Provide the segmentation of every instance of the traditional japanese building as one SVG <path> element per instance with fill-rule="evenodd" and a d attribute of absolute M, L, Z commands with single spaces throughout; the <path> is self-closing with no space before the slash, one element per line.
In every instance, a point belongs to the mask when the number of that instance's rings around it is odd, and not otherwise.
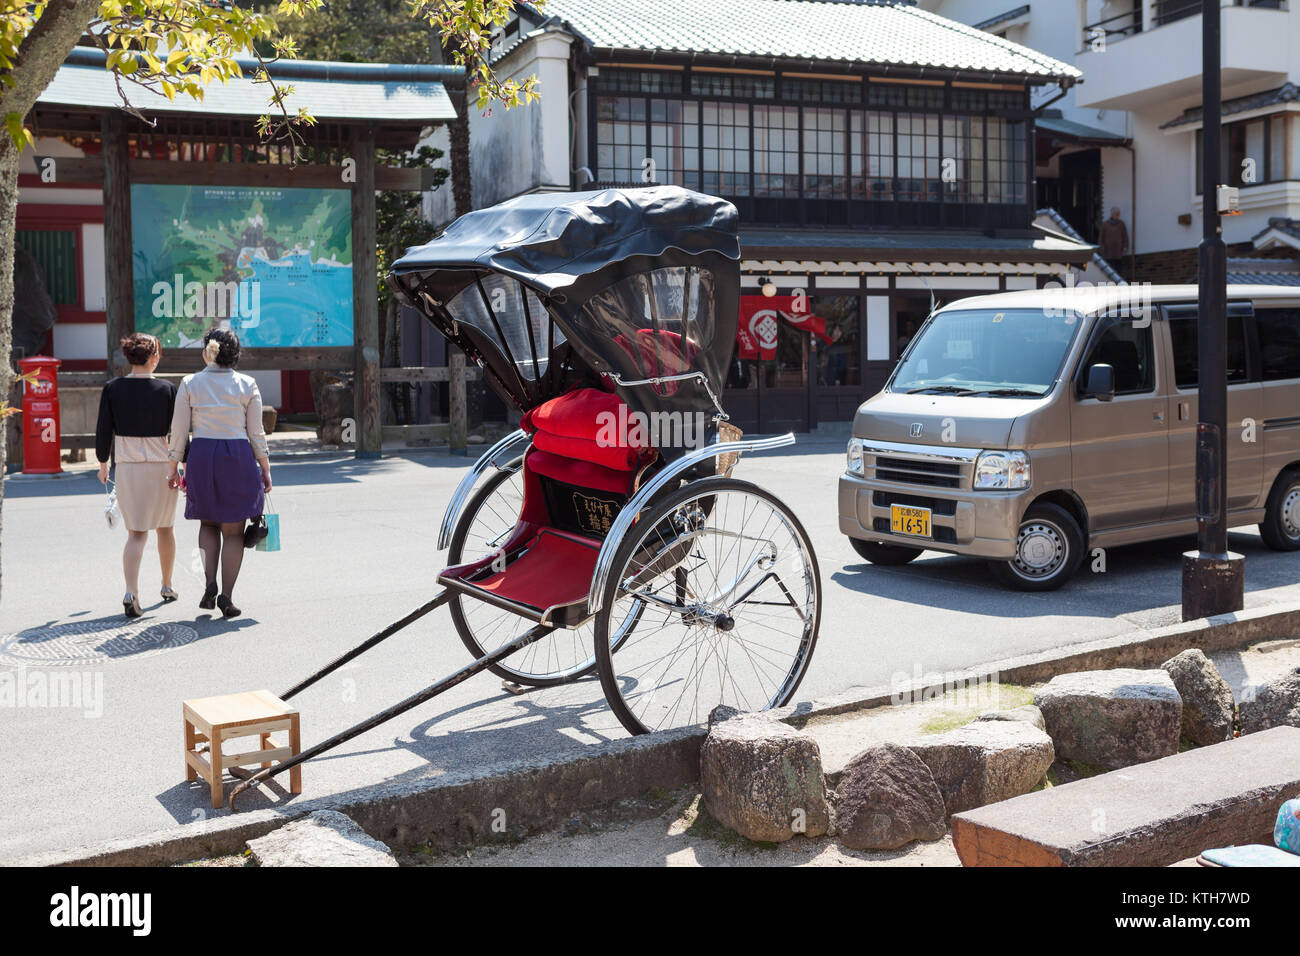
<path fill-rule="evenodd" d="M 806 428 L 850 417 L 859 403 L 880 387 L 905 343 L 937 301 L 1004 289 L 1033 288 L 1091 263 L 1094 248 L 1043 216 L 1035 226 L 1035 121 L 1042 108 L 1082 79 L 1078 69 L 1017 44 L 906 4 L 835 0 L 653 0 L 617 5 L 601 0 L 550 0 L 539 10 L 526 4 L 497 39 L 496 70 L 510 77 L 538 76 L 541 102 L 525 108 L 470 114 L 474 204 L 480 208 L 527 192 L 669 182 L 723 196 L 736 204 L 742 217 L 742 325 L 725 401 L 740 427 L 765 431 Z M 453 219 L 446 190 L 429 196 L 426 212 L 438 224 Z"/>
<path fill-rule="evenodd" d="M 209 86 L 202 100 L 164 95 L 123 83 L 136 113 L 125 111 L 118 83 L 99 49 L 78 46 L 63 64 L 27 119 L 37 144 L 21 158 L 16 237 L 15 358 L 40 352 L 62 359 L 61 388 L 89 392 L 84 403 L 64 399 L 64 447 L 86 447 L 99 387 L 114 365 L 122 366 L 118 340 L 136 329 L 160 336 L 167 356 L 164 373 L 191 372 L 199 363 L 199 336 L 213 323 L 228 322 L 245 340 L 241 366 L 256 377 L 268 406 L 311 412 L 314 403 L 308 376 L 312 370 L 354 372 L 358 453 L 378 456 L 380 443 L 380 321 L 377 313 L 376 190 L 422 191 L 432 186 L 432 171 L 391 165 L 380 151 L 406 153 L 434 126 L 453 118 L 464 83 L 464 69 L 449 66 L 279 61 L 269 68 L 277 83 L 294 88 L 285 105 L 291 115 L 304 106 L 316 122 L 300 129 L 299 156 L 283 138 L 266 143 L 257 132 L 257 119 L 268 112 L 269 86 L 253 80 L 260 64 L 241 60 L 244 76 Z"/>

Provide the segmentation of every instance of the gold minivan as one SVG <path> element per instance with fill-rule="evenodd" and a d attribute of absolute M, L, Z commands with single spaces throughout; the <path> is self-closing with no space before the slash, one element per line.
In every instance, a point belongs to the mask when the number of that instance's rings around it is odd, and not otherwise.
<path fill-rule="evenodd" d="M 1060 587 L 1096 549 L 1196 533 L 1195 440 L 1197 421 L 1197 290 L 1195 286 L 1123 286 L 1106 288 L 1070 287 L 995 294 L 964 299 L 935 311 L 910 343 L 883 390 L 858 408 L 838 493 L 839 527 L 862 557 L 875 564 L 903 565 L 927 549 L 986 558 L 996 578 L 1015 589 L 1042 591 Z M 1257 523 L 1264 543 L 1275 550 L 1300 551 L 1300 287 L 1232 285 L 1228 287 L 1228 503 L 1230 527 Z"/>

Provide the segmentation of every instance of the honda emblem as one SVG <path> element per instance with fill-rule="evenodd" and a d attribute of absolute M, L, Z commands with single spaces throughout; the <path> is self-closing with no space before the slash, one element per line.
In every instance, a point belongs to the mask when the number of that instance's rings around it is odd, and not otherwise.
<path fill-rule="evenodd" d="M 924 429 L 923 423 L 917 422 L 910 425 L 910 437 L 914 438 L 918 438 L 922 437 Z"/>

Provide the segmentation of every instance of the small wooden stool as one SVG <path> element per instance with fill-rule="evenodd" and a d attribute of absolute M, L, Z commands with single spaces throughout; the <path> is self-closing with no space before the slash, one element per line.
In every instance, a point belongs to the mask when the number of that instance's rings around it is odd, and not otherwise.
<path fill-rule="evenodd" d="M 270 767 L 272 761 L 282 761 L 299 753 L 300 744 L 299 712 L 266 689 L 227 695 L 183 701 L 186 781 L 207 780 L 211 789 L 212 808 L 219 809 L 223 804 L 223 772 L 228 768 L 259 763 L 263 769 Z M 260 737 L 260 749 L 224 756 L 222 741 L 255 735 Z M 290 793 L 302 793 L 300 765 L 290 769 Z M 287 730 L 288 740 L 286 747 L 273 744 L 271 733 Z M 201 756 L 202 749 L 209 750 L 210 762 Z M 207 749 L 196 746 L 207 743 Z"/>

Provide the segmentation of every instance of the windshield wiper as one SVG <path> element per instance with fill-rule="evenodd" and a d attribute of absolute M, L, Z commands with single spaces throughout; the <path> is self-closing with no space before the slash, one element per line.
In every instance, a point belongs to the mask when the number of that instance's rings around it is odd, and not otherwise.
<path fill-rule="evenodd" d="M 927 392 L 931 392 L 947 394 L 970 394 L 974 391 L 969 388 L 950 385 L 931 385 L 909 389 L 905 394 L 913 394 Z"/>
<path fill-rule="evenodd" d="M 1041 397 L 1046 393 L 1030 389 L 1016 388 L 998 388 L 975 391 L 968 393 L 973 395 L 1002 396 L 1024 396 Z"/>

